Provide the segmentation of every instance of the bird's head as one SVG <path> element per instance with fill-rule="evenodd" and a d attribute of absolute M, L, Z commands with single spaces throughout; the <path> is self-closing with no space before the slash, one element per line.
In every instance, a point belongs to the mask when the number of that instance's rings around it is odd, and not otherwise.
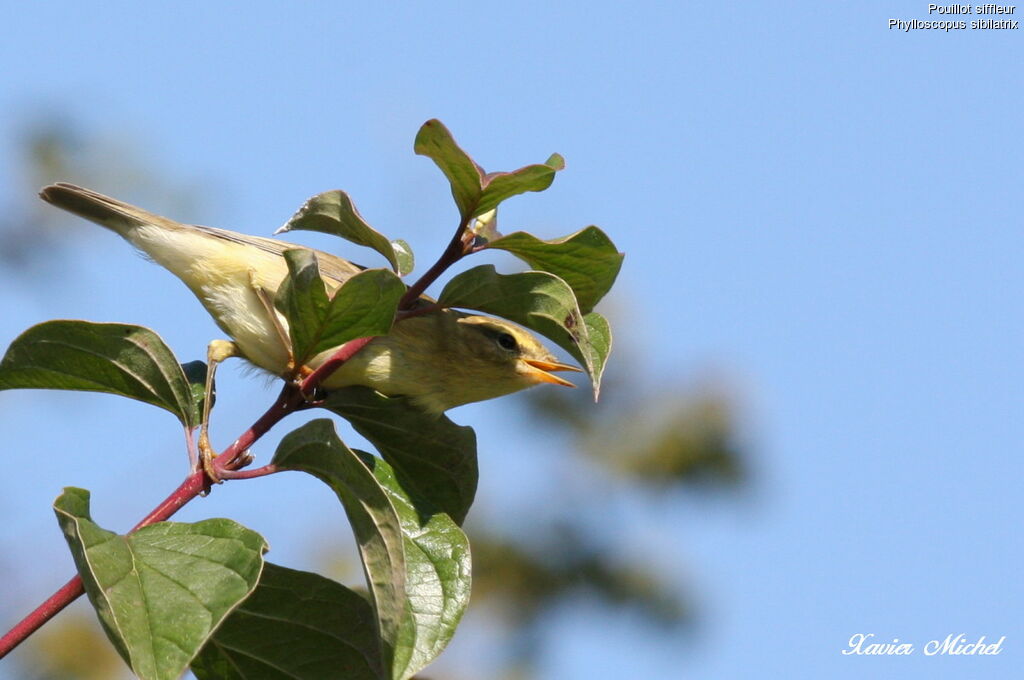
<path fill-rule="evenodd" d="M 543 383 L 574 387 L 572 383 L 552 373 L 558 371 L 581 371 L 574 366 L 559 362 L 532 333 L 512 323 L 501 319 L 446 309 L 396 322 L 389 335 L 375 339 L 323 383 L 326 389 L 356 384 L 368 386 L 390 396 L 407 396 L 420 408 L 430 413 L 439 414 L 453 407 L 503 396 Z"/>
<path fill-rule="evenodd" d="M 555 375 L 553 371 L 581 371 L 577 367 L 559 362 L 532 334 L 513 323 L 487 316 L 470 315 L 458 318 L 455 336 L 460 346 L 455 348 L 454 359 L 464 362 L 467 382 L 475 375 L 481 379 L 477 382 L 490 382 L 495 389 L 508 388 L 502 395 L 541 383 L 551 383 L 575 388 L 573 383 Z"/>

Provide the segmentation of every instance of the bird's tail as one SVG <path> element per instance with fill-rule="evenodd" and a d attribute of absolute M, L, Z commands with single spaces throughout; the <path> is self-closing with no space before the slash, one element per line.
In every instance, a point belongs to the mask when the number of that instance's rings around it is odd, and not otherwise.
<path fill-rule="evenodd" d="M 175 230 L 183 227 L 178 223 L 132 205 L 87 189 L 66 183 L 57 183 L 41 189 L 40 196 L 43 200 L 55 206 L 105 227 L 130 240 L 132 231 L 143 225 L 153 225 Z"/>

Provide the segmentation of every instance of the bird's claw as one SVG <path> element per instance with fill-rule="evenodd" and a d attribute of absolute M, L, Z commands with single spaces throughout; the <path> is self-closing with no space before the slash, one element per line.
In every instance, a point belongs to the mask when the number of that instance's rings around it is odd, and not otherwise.
<path fill-rule="evenodd" d="M 239 453 L 220 469 L 213 463 L 217 457 L 217 453 L 213 450 L 206 438 L 201 436 L 198 444 L 201 467 L 211 484 L 221 484 L 226 479 L 232 478 L 232 472 L 248 466 L 253 462 L 254 457 L 250 450 L 246 449 Z M 208 488 L 203 494 L 204 496 L 209 492 Z"/>
<path fill-rule="evenodd" d="M 210 444 L 205 430 L 200 433 L 198 443 L 199 465 L 211 483 L 221 484 L 222 480 L 214 464 L 214 461 L 217 455 Z M 206 495 L 207 491 L 202 495 Z"/>

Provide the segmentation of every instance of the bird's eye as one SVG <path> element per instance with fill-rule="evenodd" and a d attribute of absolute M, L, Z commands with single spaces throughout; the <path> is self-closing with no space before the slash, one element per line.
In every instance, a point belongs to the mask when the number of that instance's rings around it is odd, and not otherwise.
<path fill-rule="evenodd" d="M 498 343 L 504 350 L 514 351 L 518 349 L 518 345 L 516 340 L 510 333 L 501 333 L 497 338 Z"/>

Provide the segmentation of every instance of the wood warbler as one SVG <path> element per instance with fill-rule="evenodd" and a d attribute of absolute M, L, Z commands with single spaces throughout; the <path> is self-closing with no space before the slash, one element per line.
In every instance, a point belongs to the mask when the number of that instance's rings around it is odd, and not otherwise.
<path fill-rule="evenodd" d="M 289 270 L 282 252 L 302 246 L 209 227 L 182 224 L 90 190 L 60 182 L 43 188 L 40 198 L 56 206 L 112 230 L 183 281 L 234 343 L 229 350 L 215 353 L 211 344 L 211 361 L 236 354 L 271 373 L 288 379 L 295 374 L 288 341 L 287 320 L 273 309 L 272 301 Z M 543 382 L 574 386 L 550 371 L 581 370 L 559 362 L 531 333 L 505 320 L 444 309 L 401 320 L 394 325 L 390 334 L 373 340 L 322 383 L 324 390 L 355 385 L 369 386 L 388 396 L 405 395 L 426 412 L 437 414 L 456 406 L 509 394 Z M 363 268 L 329 253 L 314 250 L 329 295 Z M 313 370 L 335 352 L 336 347 L 312 358 L 306 365 Z"/>

